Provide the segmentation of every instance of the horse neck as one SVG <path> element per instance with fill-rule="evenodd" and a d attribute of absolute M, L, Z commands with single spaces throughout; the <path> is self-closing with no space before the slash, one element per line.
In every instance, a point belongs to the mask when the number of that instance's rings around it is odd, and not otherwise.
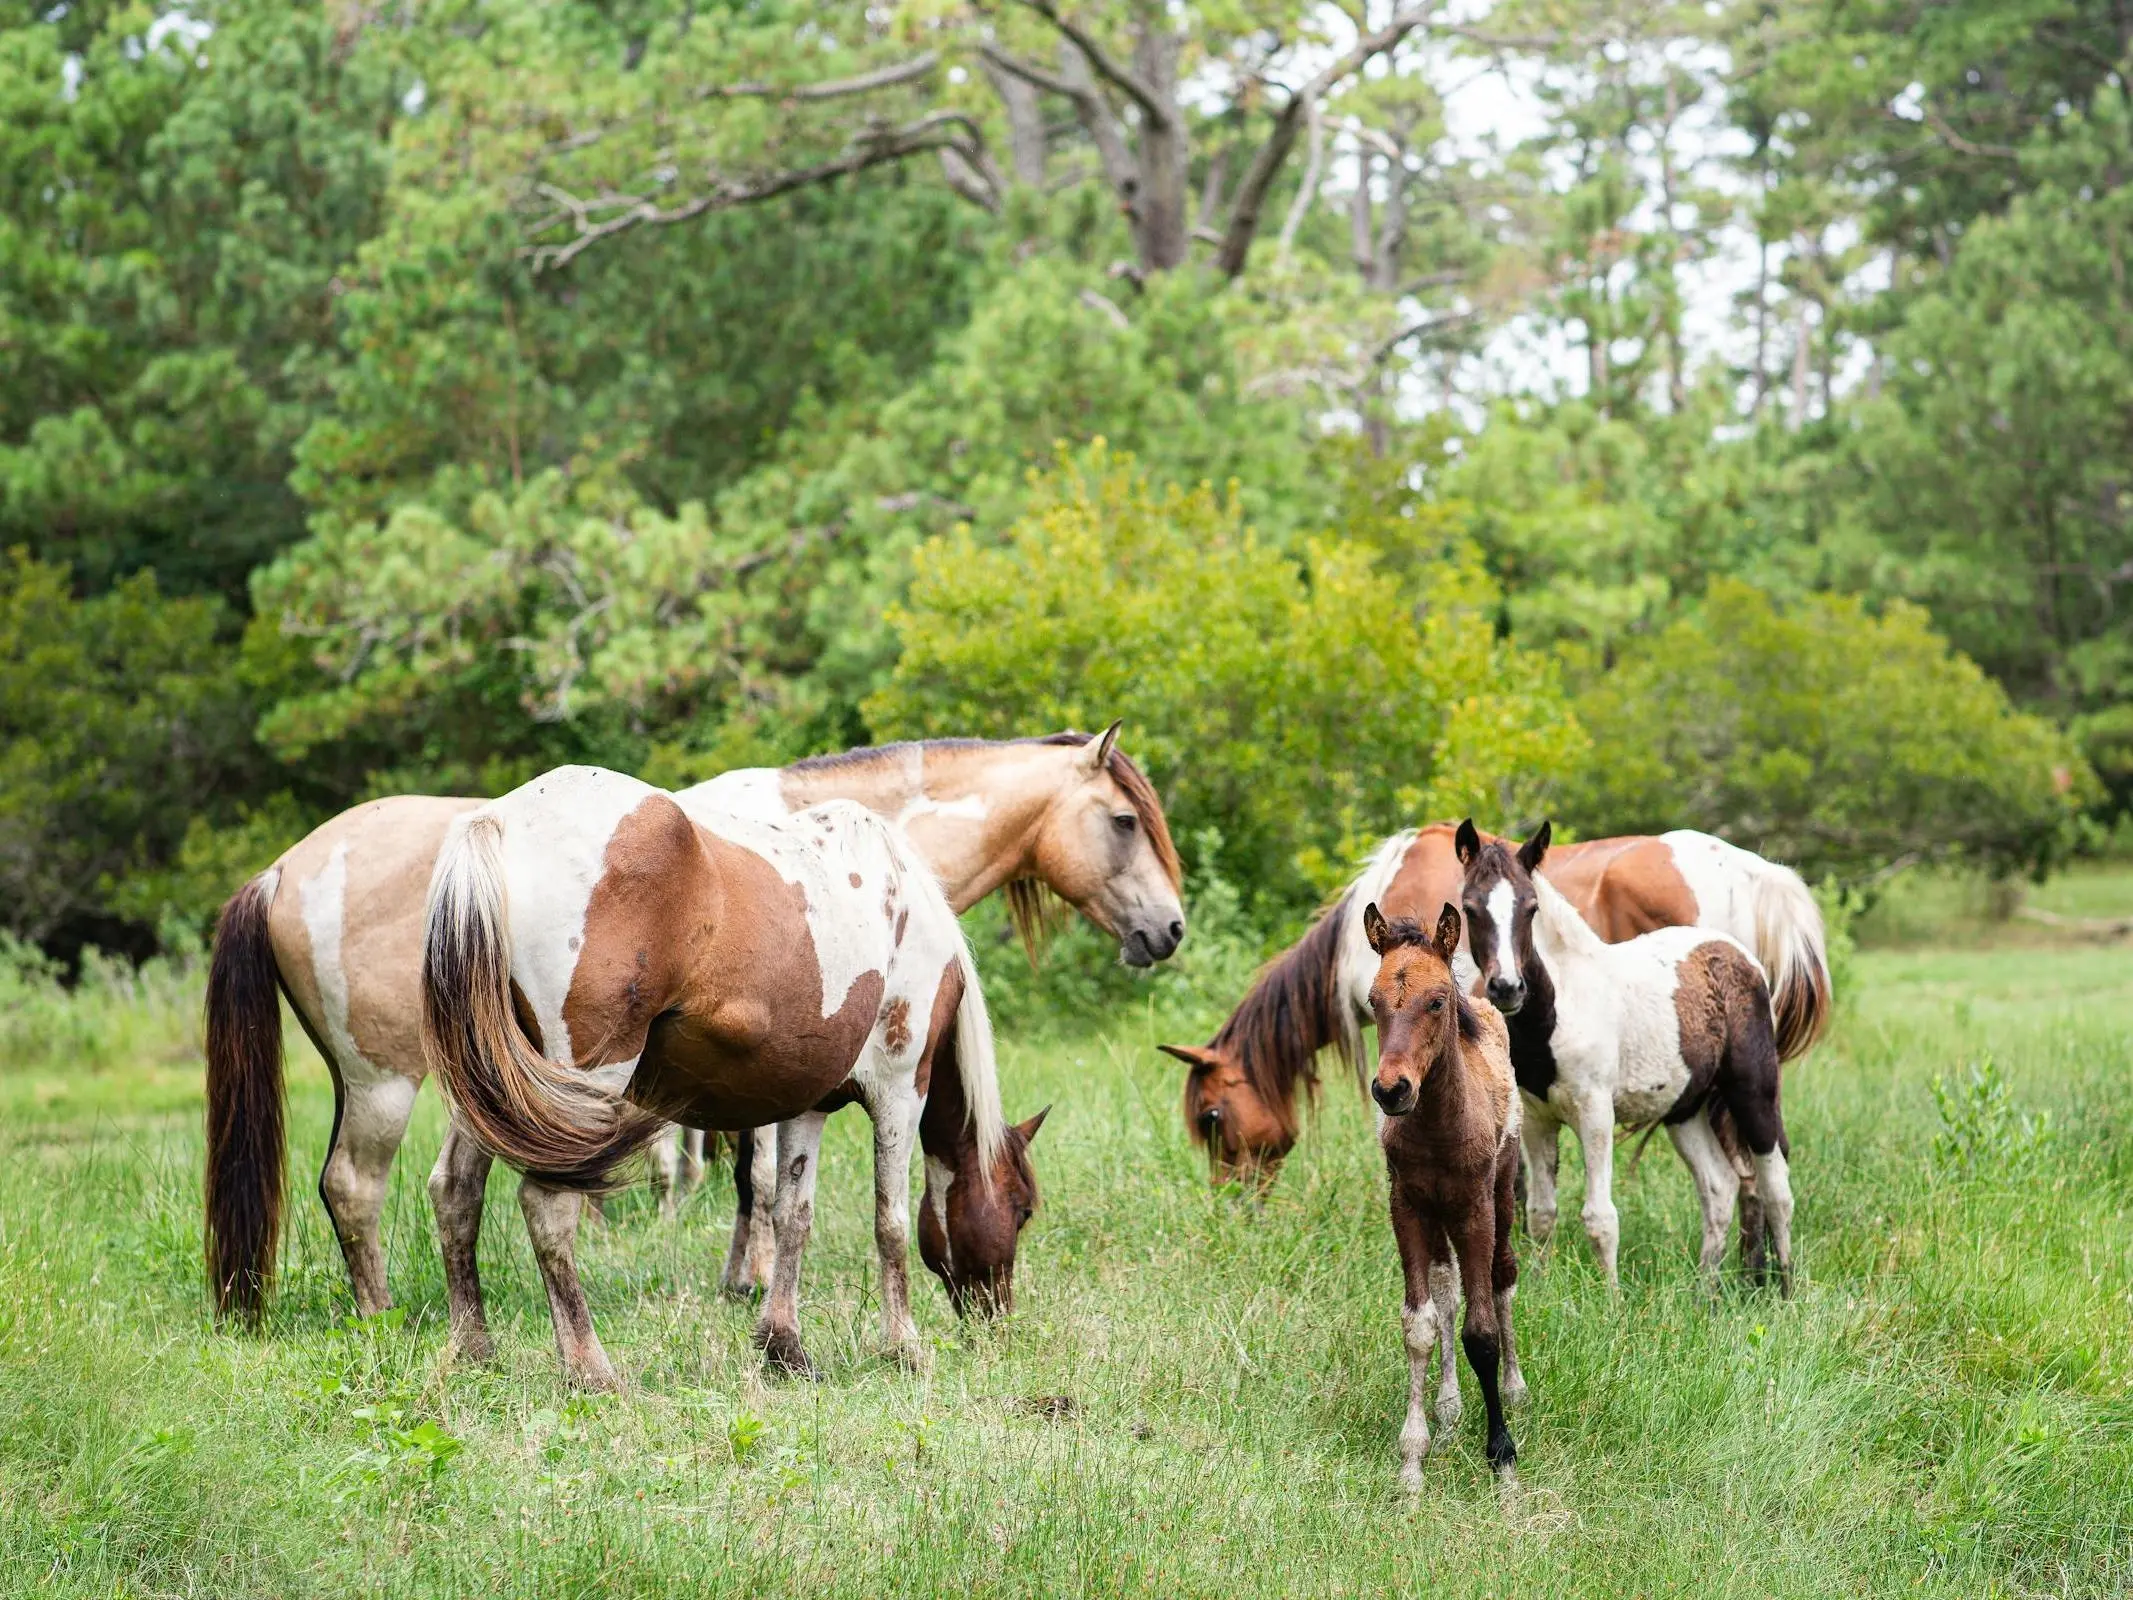
<path fill-rule="evenodd" d="M 1535 952 L 1544 966 L 1559 968 L 1573 964 L 1585 964 L 1603 956 L 1606 945 L 1564 894 L 1536 873 L 1532 878 L 1536 899 L 1533 933 Z"/>
<path fill-rule="evenodd" d="M 1463 1119 L 1473 1095 L 1465 1055 L 1465 1044 L 1455 1015 L 1435 1064 L 1423 1081 L 1418 1096 L 1416 1111 L 1425 1115 L 1435 1124 L 1449 1126 Z"/>
<path fill-rule="evenodd" d="M 958 1070 L 940 1070 L 946 1063 L 936 1062 L 920 1119 L 918 1136 L 923 1154 L 959 1172 L 975 1157 L 976 1143 L 968 1113 L 968 1102 Z"/>
<path fill-rule="evenodd" d="M 940 881 L 944 892 L 958 915 L 1004 883 L 1030 873 L 1044 814 L 1075 774 L 1075 747 L 943 740 L 886 747 L 869 760 L 840 761 L 813 768 L 785 769 L 796 806 L 838 797 L 853 800 L 900 824 Z"/>

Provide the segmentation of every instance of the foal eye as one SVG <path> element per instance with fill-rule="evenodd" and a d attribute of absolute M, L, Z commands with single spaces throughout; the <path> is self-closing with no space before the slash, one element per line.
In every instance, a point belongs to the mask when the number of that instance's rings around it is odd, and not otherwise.
<path fill-rule="evenodd" d="M 1427 1010 L 1432 1013 L 1440 1013 L 1444 1008 L 1444 1002 L 1441 996 L 1432 999 Z"/>
<path fill-rule="evenodd" d="M 1137 817 L 1131 813 L 1115 814 L 1111 820 L 1115 830 L 1122 834 L 1130 834 L 1137 828 Z"/>

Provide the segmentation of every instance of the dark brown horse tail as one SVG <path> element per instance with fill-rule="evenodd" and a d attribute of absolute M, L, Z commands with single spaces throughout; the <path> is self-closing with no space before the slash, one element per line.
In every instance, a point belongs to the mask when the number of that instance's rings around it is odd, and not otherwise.
<path fill-rule="evenodd" d="M 1830 1022 L 1832 998 L 1823 921 L 1813 895 L 1795 872 L 1773 863 L 1761 862 L 1756 873 L 1753 889 L 1755 954 L 1764 967 L 1771 992 L 1776 1042 L 1781 1062 L 1799 1057 L 1819 1039 Z"/>
<path fill-rule="evenodd" d="M 223 907 L 214 937 L 205 1006 L 206 1082 L 205 1252 L 216 1313 L 257 1320 L 273 1274 L 284 1195 L 285 1151 L 283 1061 L 278 976 L 267 922 L 281 870 L 274 866 L 245 884 Z"/>
<path fill-rule="evenodd" d="M 553 1186 L 593 1191 L 614 1187 L 616 1169 L 664 1130 L 664 1122 L 545 1056 L 527 1035 L 513 1006 L 510 937 L 502 860 L 502 823 L 491 815 L 476 815 L 444 846 L 430 891 L 422 971 L 422 1034 L 425 1053 L 456 1113 L 479 1143 L 507 1162 Z"/>

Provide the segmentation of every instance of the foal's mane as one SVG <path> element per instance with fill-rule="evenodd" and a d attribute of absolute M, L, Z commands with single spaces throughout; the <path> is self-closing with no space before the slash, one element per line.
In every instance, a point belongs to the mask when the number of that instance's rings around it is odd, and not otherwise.
<path fill-rule="evenodd" d="M 1415 918 L 1403 916 L 1388 921 L 1378 936 L 1383 950 L 1407 947 L 1435 950 L 1434 930 L 1427 929 Z M 1459 1037 L 1470 1042 L 1478 1042 L 1481 1036 L 1479 1020 L 1468 996 L 1462 992 L 1455 978 L 1452 986 Z"/>
<path fill-rule="evenodd" d="M 972 738 L 945 738 L 900 742 L 808 757 L 790 764 L 789 771 L 814 773 L 903 762 L 911 751 L 978 751 L 1017 746 L 1086 747 L 1096 735 L 1070 730 L 1052 734 L 1003 741 Z M 1114 744 L 1106 760 L 1106 771 L 1126 797 L 1172 887 L 1182 889 L 1182 867 L 1161 802 L 1152 784 L 1125 752 Z M 1003 886 L 1008 916 L 1034 969 L 1049 937 L 1065 922 L 1069 908 L 1039 879 L 1023 876 Z"/>

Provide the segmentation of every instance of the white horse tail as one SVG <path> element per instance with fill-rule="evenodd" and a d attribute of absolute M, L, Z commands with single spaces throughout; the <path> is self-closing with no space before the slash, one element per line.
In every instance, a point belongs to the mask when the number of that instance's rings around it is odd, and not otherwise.
<path fill-rule="evenodd" d="M 1831 1016 L 1832 994 L 1826 951 L 1826 935 L 1818 904 L 1800 876 L 1789 868 L 1755 857 L 1751 885 L 1755 953 L 1769 977 L 1776 1040 L 1781 1061 L 1795 1059 L 1811 1047 L 1826 1030 Z"/>
<path fill-rule="evenodd" d="M 997 1079 L 997 1063 L 992 1025 L 972 953 L 958 921 L 949 910 L 947 919 L 954 929 L 962 990 L 956 1013 L 955 1057 L 982 1172 L 988 1180 L 1005 1146 L 1005 1126 Z"/>
<path fill-rule="evenodd" d="M 479 1143 L 515 1166 L 557 1187 L 596 1190 L 611 1186 L 614 1169 L 660 1133 L 664 1123 L 543 1055 L 520 1022 L 512 997 L 512 946 L 502 854 L 504 826 L 496 816 L 477 813 L 444 846 L 431 881 L 423 955 L 421 1029 L 425 1053 L 457 1115 Z"/>

